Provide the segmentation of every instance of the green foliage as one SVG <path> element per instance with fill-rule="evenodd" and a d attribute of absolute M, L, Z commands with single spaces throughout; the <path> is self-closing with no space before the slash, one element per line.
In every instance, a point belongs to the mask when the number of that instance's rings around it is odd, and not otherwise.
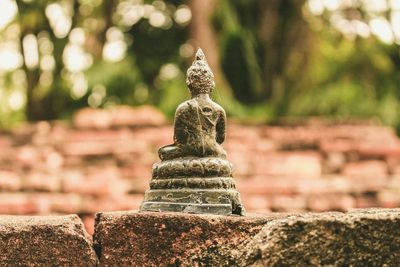
<path fill-rule="evenodd" d="M 249 103 L 254 102 L 259 97 L 262 90 L 261 73 L 260 65 L 263 61 L 259 59 L 262 57 L 260 43 L 258 36 L 257 29 L 261 14 L 260 10 L 256 8 L 257 6 L 257 1 L 237 1 L 221 0 L 217 8 L 214 18 L 214 25 L 220 36 L 220 49 L 222 68 L 226 77 L 230 84 L 237 99 L 244 103 Z"/>
<path fill-rule="evenodd" d="M 398 44 L 384 44 L 374 37 L 363 38 L 359 36 L 347 37 L 333 26 L 329 12 L 325 11 L 319 16 L 310 15 L 304 4 L 308 1 L 232 0 L 218 0 L 211 22 L 217 33 L 217 41 L 222 71 L 228 85 L 218 84 L 213 94 L 214 99 L 225 108 L 229 116 L 248 122 L 261 122 L 278 119 L 282 116 L 298 117 L 313 116 L 348 118 L 377 118 L 386 124 L 395 126 L 400 130 L 399 102 L 400 94 L 400 53 Z M 69 118 L 75 110 L 89 105 L 104 108 L 120 104 L 132 105 L 151 104 L 163 111 L 169 118 L 173 118 L 176 106 L 189 97 L 185 82 L 185 73 L 191 59 L 180 50 L 191 41 L 190 27 L 186 24 L 178 24 L 174 18 L 174 10 L 188 1 L 176 0 L 135 2 L 164 14 L 169 24 L 155 27 L 145 15 L 130 25 L 123 25 L 121 15 L 117 12 L 119 4 L 132 2 L 121 0 L 106 1 L 90 0 L 81 1 L 41 0 L 37 1 L 18 1 L 19 15 L 10 23 L 10 27 L 18 25 L 20 35 L 16 37 L 6 31 L 0 33 L 0 42 L 10 38 L 20 47 L 24 36 L 30 34 L 51 42 L 55 67 L 51 71 L 52 82 L 46 84 L 42 81 L 44 70 L 39 67 L 32 69 L 22 66 L 16 70 L 0 73 L 0 127 L 4 128 L 27 119 Z M 64 37 L 56 37 L 45 10 L 50 3 L 59 3 L 70 7 L 72 27 L 82 29 L 86 37 L 82 49 L 91 56 L 93 64 L 79 73 L 70 70 L 66 67 L 64 55 L 66 46 L 71 43 L 70 33 Z M 102 57 L 102 51 L 107 41 L 107 31 L 112 27 L 119 30 L 127 47 L 125 59 L 115 62 L 106 61 Z M 10 100 L 12 93 L 18 90 L 26 95 L 27 105 L 21 108 L 12 107 Z M 84 75 L 85 86 L 81 95 L 73 93 L 74 82 L 78 74 Z M 367 21 L 374 16 L 363 10 L 355 19 Z M 25 79 L 15 78 L 21 72 L 25 74 Z M 228 94 L 224 87 L 231 87 L 233 94 Z M 39 52 L 39 58 L 45 56 Z"/>
<path fill-rule="evenodd" d="M 159 96 L 161 100 L 158 106 L 171 120 L 174 116 L 176 108 L 180 103 L 188 99 L 190 96 L 188 89 L 186 87 L 185 80 L 183 74 L 179 75 L 181 76 L 174 79 L 168 80 L 160 82 L 159 88 L 160 92 L 159 91 Z"/>
<path fill-rule="evenodd" d="M 302 65 L 308 51 L 305 45 L 308 40 L 308 28 L 302 15 L 302 9 L 304 1 L 242 1 L 220 0 L 213 21 L 216 29 L 219 34 L 221 62 L 224 73 L 236 97 L 240 102 L 250 105 L 263 103 L 272 101 L 277 102 L 284 100 L 287 93 L 291 91 L 293 82 L 296 75 L 302 72 Z"/>
<path fill-rule="evenodd" d="M 137 68 L 133 61 L 129 59 L 124 59 L 123 61 L 117 62 L 107 62 L 101 61 L 96 64 L 86 72 L 88 83 L 88 87 L 92 88 L 97 85 L 101 85 L 105 87 L 107 91 L 106 94 L 107 98 L 111 98 L 118 103 L 135 105 L 140 104 L 134 97 L 135 88 L 142 79 L 139 75 Z M 87 93 L 86 97 L 88 97 L 90 92 Z M 107 102 L 103 102 L 104 105 Z"/>
<path fill-rule="evenodd" d="M 295 91 L 291 94 L 287 112 L 288 116 L 295 116 L 299 117 L 310 116 L 338 117 L 343 118 L 376 118 L 389 125 L 399 127 L 398 90 L 395 83 L 400 71 L 394 65 L 387 53 L 388 46 L 380 43 L 373 39 L 357 39 L 353 41 L 344 38 L 336 32 L 327 32 L 315 34 L 314 51 L 312 55 L 309 66 L 305 71 L 305 75 L 300 77 Z"/>

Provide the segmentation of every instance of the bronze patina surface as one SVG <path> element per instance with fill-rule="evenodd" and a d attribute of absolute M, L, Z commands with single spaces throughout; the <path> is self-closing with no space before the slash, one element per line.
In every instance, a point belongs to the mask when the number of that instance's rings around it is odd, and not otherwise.
<path fill-rule="evenodd" d="M 174 143 L 163 147 L 159 149 L 159 155 L 161 162 L 153 165 L 152 179 L 150 183 L 150 189 L 146 192 L 140 211 L 171 211 L 193 213 L 207 213 L 225 215 L 233 214 L 244 215 L 244 209 L 241 203 L 240 196 L 236 189 L 232 174 L 232 165 L 226 158 L 226 153 L 221 145 L 225 139 L 226 114 L 223 108 L 211 100 L 210 95 L 215 85 L 213 73 L 209 67 L 203 52 L 200 48 L 192 65 L 188 70 L 186 82 L 190 91 L 192 98 L 179 105 L 176 111 L 174 126 Z"/>

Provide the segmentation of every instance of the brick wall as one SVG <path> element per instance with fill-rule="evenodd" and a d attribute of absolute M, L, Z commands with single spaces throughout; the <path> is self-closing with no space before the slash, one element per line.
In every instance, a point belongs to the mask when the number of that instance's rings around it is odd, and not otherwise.
<path fill-rule="evenodd" d="M 83 220 L 89 232 L 93 232 L 93 214 L 99 211 L 126 210 L 137 209 L 148 186 L 152 164 L 157 161 L 157 148 L 172 142 L 173 128 L 159 112 L 147 106 L 137 109 L 121 107 L 112 111 L 84 110 L 78 113 L 72 125 L 62 122 L 42 122 L 21 126 L 10 132 L 0 134 L 0 214 L 58 214 L 78 213 Z M 231 122 L 228 126 L 228 136 L 224 146 L 228 152 L 228 157 L 236 168 L 235 177 L 247 211 L 265 212 L 270 211 L 306 211 L 346 210 L 350 208 L 381 207 L 397 207 L 400 203 L 400 142 L 392 128 L 368 124 L 347 124 L 309 123 L 299 126 L 244 125 Z"/>
<path fill-rule="evenodd" d="M 0 215 L 0 266 L 230 266 L 399 266 L 400 248 L 400 209 L 370 209 L 368 210 L 355 210 L 345 213 L 334 212 L 301 214 L 274 213 L 261 215 L 234 216 L 202 215 L 158 212 L 140 213 L 129 211 L 97 213 L 96 218 L 95 231 L 93 237 L 87 234 L 80 219 L 75 215 L 53 216 L 14 216 Z"/>

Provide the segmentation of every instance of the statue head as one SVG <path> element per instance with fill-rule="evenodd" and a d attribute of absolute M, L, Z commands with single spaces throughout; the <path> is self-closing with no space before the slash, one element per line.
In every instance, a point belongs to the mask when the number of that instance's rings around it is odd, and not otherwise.
<path fill-rule="evenodd" d="M 205 94 L 211 94 L 212 90 L 215 85 L 214 80 L 214 76 L 208 64 L 203 51 L 199 48 L 197 52 L 194 60 L 191 67 L 187 70 L 187 74 L 186 83 L 192 95 Z"/>

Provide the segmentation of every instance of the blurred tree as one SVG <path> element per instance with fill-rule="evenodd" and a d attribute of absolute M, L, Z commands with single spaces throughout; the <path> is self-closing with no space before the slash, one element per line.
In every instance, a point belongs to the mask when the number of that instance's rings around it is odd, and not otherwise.
<path fill-rule="evenodd" d="M 296 92 L 290 97 L 298 101 L 292 101 L 287 113 L 306 116 L 311 115 L 349 117 L 375 117 L 387 124 L 396 126 L 400 129 L 399 97 L 400 79 L 400 33 L 396 26 L 396 21 L 400 24 L 400 4 L 396 6 L 395 1 L 388 1 L 384 0 L 374 2 L 364 1 L 342 2 L 337 5 L 332 5 L 325 6 L 317 1 L 308 1 L 309 9 L 306 10 L 305 15 L 314 32 L 314 45 L 309 67 L 304 70 L 308 77 L 299 81 Z"/>
<path fill-rule="evenodd" d="M 0 8 L 9 8 L 0 19 L 0 54 L 5 60 L 0 61 L 0 124 L 25 117 L 30 120 L 66 118 L 75 110 L 85 106 L 105 108 L 119 104 L 137 105 L 154 104 L 171 117 L 178 102 L 188 96 L 185 80 L 185 71 L 197 46 L 204 48 L 217 79 L 216 97 L 227 109 L 228 114 L 247 119 L 286 115 L 295 116 L 319 115 L 326 116 L 377 116 L 387 124 L 400 125 L 398 100 L 400 96 L 400 27 L 400 4 L 396 1 L 381 0 L 377 1 L 260 0 L 83 0 L 0 0 Z"/>
<path fill-rule="evenodd" d="M 232 94 L 230 85 L 226 80 L 221 68 L 221 61 L 218 46 L 218 39 L 211 20 L 215 12 L 218 2 L 214 0 L 189 0 L 189 6 L 192 10 L 193 16 L 190 26 L 190 37 L 194 47 L 201 47 L 205 53 L 209 64 L 213 71 L 218 89 L 221 89 L 225 97 L 231 98 Z"/>
<path fill-rule="evenodd" d="M 18 10 L 18 21 L 20 29 L 20 43 L 23 59 L 23 69 L 25 73 L 27 81 L 27 97 L 26 116 L 29 120 L 50 119 L 55 119 L 65 107 L 64 105 L 65 99 L 68 95 L 63 92 L 64 85 L 61 79 L 61 72 L 64 66 L 62 57 L 64 49 L 68 41 L 68 35 L 61 37 L 55 36 L 46 13 L 48 5 L 48 1 L 25 2 L 21 0 L 17 0 Z M 50 73 L 48 71 L 47 66 L 40 66 L 41 54 L 37 43 L 39 35 L 49 39 L 52 45 L 53 54 L 53 62 L 48 64 L 54 64 Z M 76 0 L 73 3 L 73 14 L 71 20 L 71 28 L 76 26 L 78 19 L 78 14 L 79 2 Z M 51 80 L 47 86 L 40 83 L 41 77 L 46 77 L 43 75 L 47 75 L 47 79 Z"/>
<path fill-rule="evenodd" d="M 82 23 L 82 18 L 80 12 L 81 4 L 79 0 L 67 1 L 47 1 L 43 0 L 33 2 L 29 1 L 17 0 L 18 12 L 18 23 L 20 30 L 20 43 L 23 59 L 23 68 L 27 81 L 27 102 L 25 112 L 28 120 L 33 120 L 54 119 L 58 118 L 72 100 L 69 93 L 69 85 L 62 76 L 65 71 L 65 51 L 70 42 L 69 38 L 71 31 Z M 91 51 L 94 55 L 99 56 L 98 50 L 102 51 L 102 47 L 105 41 L 105 33 L 110 24 L 108 16 L 111 16 L 110 12 L 104 12 L 104 14 L 109 14 L 106 18 L 104 26 L 100 28 L 97 38 L 100 48 Z M 40 46 L 40 42 L 46 42 L 50 51 L 41 51 Z M 107 9 L 112 10 L 113 1 L 106 1 L 104 5 Z M 64 21 L 56 21 L 63 19 L 56 16 L 59 15 L 64 15 Z M 70 13 L 68 17 L 65 13 Z M 32 56 L 36 54 L 36 58 Z M 47 78 L 48 82 L 44 82 Z"/>
<path fill-rule="evenodd" d="M 23 59 L 23 69 L 26 80 L 26 105 L 25 112 L 27 120 L 55 119 L 77 108 L 88 105 L 97 107 L 114 103 L 137 104 L 149 103 L 160 104 L 161 90 L 167 84 L 160 75 L 164 65 L 164 74 L 171 76 L 171 71 L 177 73 L 186 68 L 186 59 L 190 57 L 193 49 L 185 45 L 188 38 L 188 25 L 190 21 L 191 13 L 188 7 L 184 5 L 184 1 L 174 0 L 167 1 L 93 0 L 49 0 L 31 1 L 17 0 L 18 14 L 16 22 L 20 30 L 19 38 L 20 48 Z M 48 48 L 43 51 L 42 46 Z"/>
<path fill-rule="evenodd" d="M 301 74 L 303 68 L 307 61 L 307 56 L 309 51 L 310 35 L 309 27 L 302 15 L 302 8 L 305 1 L 295 1 L 289 0 L 281 1 L 275 0 L 255 1 L 239 1 L 221 0 L 219 4 L 215 15 L 214 24 L 220 36 L 220 51 L 222 59 L 222 68 L 237 98 L 241 101 L 248 104 L 264 102 L 273 99 L 277 101 L 287 101 L 287 96 L 293 84 Z"/>

